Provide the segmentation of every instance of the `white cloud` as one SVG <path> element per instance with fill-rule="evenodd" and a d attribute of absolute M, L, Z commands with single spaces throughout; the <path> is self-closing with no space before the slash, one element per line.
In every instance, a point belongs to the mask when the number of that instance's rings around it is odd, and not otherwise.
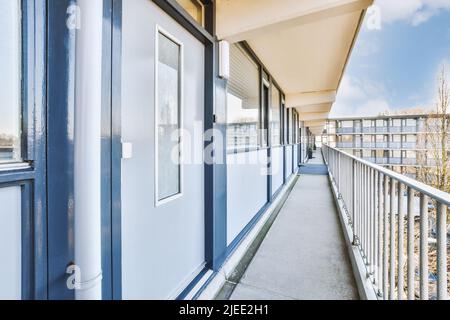
<path fill-rule="evenodd" d="M 391 109 L 388 102 L 384 97 L 386 94 L 386 90 L 383 84 L 370 81 L 366 79 L 361 79 L 347 75 L 345 75 L 342 80 L 337 97 L 336 102 L 333 106 L 331 113 L 331 117 L 362 116 L 375 116 L 382 112 L 388 111 Z"/>
<path fill-rule="evenodd" d="M 356 114 L 363 116 L 376 116 L 382 113 L 391 111 L 391 108 L 389 104 L 386 100 L 382 99 L 375 99 L 373 100 L 369 100 L 364 104 L 359 107 L 356 108 L 355 113 Z"/>
<path fill-rule="evenodd" d="M 341 101 L 337 101 L 334 105 L 330 115 L 331 118 L 340 117 L 349 117 L 372 116 L 378 116 L 379 114 L 392 111 L 392 109 L 387 101 L 383 99 L 372 99 L 364 102 L 360 105 L 351 104 Z"/>
<path fill-rule="evenodd" d="M 358 85 L 354 79 L 349 76 L 345 75 L 344 76 L 341 83 L 338 95 L 338 99 L 345 100 L 345 101 L 352 100 L 365 99 L 366 95 L 362 88 Z"/>
<path fill-rule="evenodd" d="M 431 18 L 443 10 L 450 10 L 450 0 L 378 0 L 374 3 L 381 8 L 381 18 L 383 23 L 392 23 L 398 21 L 406 21 L 412 25 L 416 26 L 428 21 Z"/>

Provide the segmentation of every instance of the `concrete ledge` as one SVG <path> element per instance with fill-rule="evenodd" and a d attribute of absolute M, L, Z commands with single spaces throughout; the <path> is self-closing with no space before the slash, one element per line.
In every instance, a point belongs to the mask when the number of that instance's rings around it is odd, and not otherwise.
<path fill-rule="evenodd" d="M 339 214 L 339 218 L 344 232 L 344 236 L 349 254 L 355 279 L 357 285 L 360 298 L 364 300 L 378 300 L 378 296 L 375 291 L 373 284 L 367 274 L 365 264 L 357 246 L 353 246 L 353 232 L 349 224 L 348 218 L 345 212 L 343 200 L 339 198 L 337 188 L 330 173 L 329 174 L 329 180 L 333 195 Z"/>
<path fill-rule="evenodd" d="M 241 262 L 246 258 L 246 254 L 256 245 L 255 242 L 262 242 L 263 238 L 259 237 L 265 228 L 267 224 L 270 224 L 274 214 L 277 215 L 293 186 L 298 178 L 297 174 L 293 174 L 282 189 L 276 199 L 269 207 L 252 229 L 242 240 L 231 255 L 227 259 L 219 271 L 215 273 L 207 275 L 203 278 L 208 277 L 206 280 L 201 280 L 204 284 L 196 294 L 192 295 L 198 300 L 211 300 L 216 299 L 219 293 L 229 280 L 236 278 L 236 273 L 241 273 L 240 268 Z"/>

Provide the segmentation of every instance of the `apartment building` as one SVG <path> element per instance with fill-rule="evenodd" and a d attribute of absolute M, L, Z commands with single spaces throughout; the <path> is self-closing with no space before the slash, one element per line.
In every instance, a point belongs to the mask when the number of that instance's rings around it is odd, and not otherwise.
<path fill-rule="evenodd" d="M 396 172 L 415 178 L 419 167 L 424 166 L 431 166 L 435 164 L 433 148 L 436 148 L 431 137 L 436 132 L 438 117 L 425 114 L 418 114 L 414 115 L 384 116 L 373 117 L 328 119 L 323 137 L 323 141 L 331 147 L 335 147 L 360 158 L 388 168 Z"/>

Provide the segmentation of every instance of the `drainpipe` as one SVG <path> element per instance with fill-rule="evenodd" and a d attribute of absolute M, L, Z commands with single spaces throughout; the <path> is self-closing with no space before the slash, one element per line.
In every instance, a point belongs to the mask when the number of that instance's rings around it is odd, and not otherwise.
<path fill-rule="evenodd" d="M 77 300 L 102 300 L 101 284 L 102 280 L 101 257 L 101 122 L 102 34 L 103 0 L 77 0 L 79 19 L 80 24 L 77 28 L 76 37 L 75 114 L 74 165 L 75 246 L 75 262 L 79 271 L 79 282 L 75 294 Z"/>

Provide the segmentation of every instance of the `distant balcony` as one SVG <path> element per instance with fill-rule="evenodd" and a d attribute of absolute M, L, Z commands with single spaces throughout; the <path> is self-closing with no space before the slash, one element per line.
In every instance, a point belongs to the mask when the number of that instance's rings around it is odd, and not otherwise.
<path fill-rule="evenodd" d="M 364 132 L 362 133 L 374 133 L 376 132 L 375 127 L 364 127 L 362 131 Z"/>
<path fill-rule="evenodd" d="M 363 142 L 362 145 L 362 147 L 368 149 L 372 149 L 376 147 L 376 144 L 373 142 Z"/>
<path fill-rule="evenodd" d="M 376 132 L 379 133 L 387 133 L 388 131 L 388 127 L 382 126 L 384 127 L 376 127 Z"/>
<path fill-rule="evenodd" d="M 397 165 L 401 165 L 402 163 L 402 159 L 399 157 L 393 157 L 389 158 L 389 164 Z"/>
<path fill-rule="evenodd" d="M 376 158 L 375 163 L 377 164 L 384 165 L 389 163 L 389 159 L 385 157 L 381 158 Z"/>
<path fill-rule="evenodd" d="M 415 126 L 406 126 L 402 127 L 402 132 L 407 133 L 416 133 L 417 131 L 417 127 Z"/>
<path fill-rule="evenodd" d="M 337 128 L 336 131 L 338 134 L 345 134 L 354 133 L 354 129 L 353 127 L 349 127 L 347 128 Z"/>
<path fill-rule="evenodd" d="M 389 148 L 394 149 L 400 149 L 401 147 L 401 142 L 389 142 Z"/>
<path fill-rule="evenodd" d="M 389 132 L 392 133 L 401 133 L 401 127 L 399 126 L 392 126 L 390 127 L 389 128 Z"/>
<path fill-rule="evenodd" d="M 389 148 L 388 147 L 388 143 L 386 142 L 376 142 L 376 148 L 383 149 Z"/>
<path fill-rule="evenodd" d="M 417 159 L 415 158 L 403 158 L 402 164 L 405 165 L 417 165 Z"/>
<path fill-rule="evenodd" d="M 354 144 L 353 146 L 353 142 L 338 142 L 337 144 L 338 148 L 353 148 Z"/>
<path fill-rule="evenodd" d="M 403 142 L 402 144 L 402 148 L 407 149 L 415 149 L 417 145 L 417 143 L 415 142 Z"/>

